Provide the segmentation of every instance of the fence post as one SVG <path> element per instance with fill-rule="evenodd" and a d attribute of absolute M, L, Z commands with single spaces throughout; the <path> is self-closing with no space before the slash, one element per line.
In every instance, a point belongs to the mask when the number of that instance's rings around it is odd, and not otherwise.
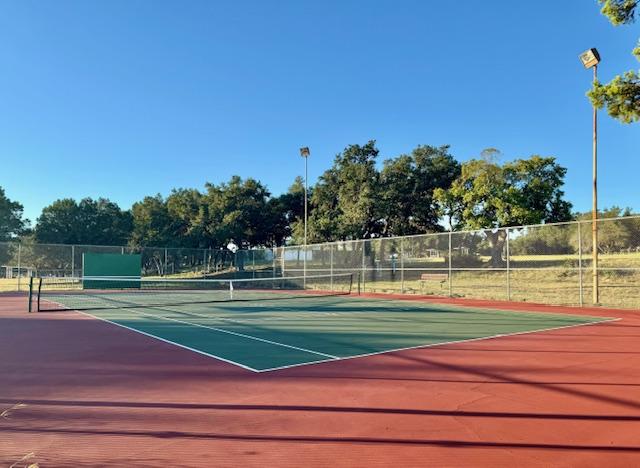
<path fill-rule="evenodd" d="M 507 300 L 510 301 L 511 299 L 511 295 L 510 272 L 510 255 L 509 232 L 509 228 L 505 228 L 506 234 L 506 271 L 507 293 Z"/>
<path fill-rule="evenodd" d="M 579 305 L 582 306 L 584 305 L 583 294 L 583 276 L 582 253 L 582 240 L 581 223 L 582 222 L 578 221 L 578 269 L 578 273 L 579 280 L 578 278 L 579 288 Z"/>
<path fill-rule="evenodd" d="M 164 250 L 164 262 L 163 275 L 161 276 L 165 276 L 167 275 L 168 263 L 168 252 L 166 247 Z"/>
<path fill-rule="evenodd" d="M 275 279 L 276 275 L 276 270 L 277 266 L 276 264 L 277 258 L 276 260 L 277 252 L 277 246 L 275 246 L 271 248 L 272 252 L 272 278 Z"/>
<path fill-rule="evenodd" d="M 330 279 L 331 289 L 329 290 L 333 291 L 333 282 L 334 266 L 333 261 L 334 263 L 333 248 L 333 243 L 329 243 L 330 253 Z"/>
<path fill-rule="evenodd" d="M 306 285 L 307 267 L 307 257 L 306 259 L 307 253 L 307 245 L 305 240 L 305 243 L 303 247 L 303 288 L 306 289 Z"/>
<path fill-rule="evenodd" d="M 363 249 L 362 258 L 362 291 L 364 292 L 366 288 L 366 240 L 362 240 L 362 251 Z"/>
<path fill-rule="evenodd" d="M 256 279 L 255 278 L 256 273 L 255 262 L 255 250 L 251 250 L 252 254 L 252 269 L 253 273 L 252 274 L 252 278 Z"/>
<path fill-rule="evenodd" d="M 448 292 L 449 297 L 452 297 L 452 231 L 450 230 L 448 234 L 448 276 L 449 282 L 448 287 L 449 291 Z"/>
<path fill-rule="evenodd" d="M 17 286 L 17 290 L 19 293 L 21 286 L 21 242 L 18 242 L 18 255 L 17 259 L 18 263 L 18 271 Z"/>
<path fill-rule="evenodd" d="M 71 248 L 71 273 L 72 273 L 71 277 L 74 278 L 75 276 L 75 245 L 72 245 Z"/>
<path fill-rule="evenodd" d="M 285 275 L 285 260 L 286 248 L 287 247 L 283 246 L 281 248 L 281 276 L 284 277 Z M 292 275 L 295 276 L 295 275 L 296 274 Z"/>
<path fill-rule="evenodd" d="M 404 246 L 403 238 L 400 238 L 400 264 L 401 290 L 401 294 L 404 294 L 404 250 L 403 246 Z"/>

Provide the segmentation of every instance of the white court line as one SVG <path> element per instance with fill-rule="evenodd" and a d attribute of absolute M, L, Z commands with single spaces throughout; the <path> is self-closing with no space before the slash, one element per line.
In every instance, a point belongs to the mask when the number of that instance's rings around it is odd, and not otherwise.
<path fill-rule="evenodd" d="M 339 359 L 339 356 L 336 356 L 329 354 L 294 346 L 245 334 L 219 328 L 172 318 L 159 315 L 146 313 L 127 308 L 122 308 L 119 310 L 126 310 L 138 314 L 164 320 L 185 324 L 190 326 L 194 326 L 211 330 L 237 336 L 278 346 L 297 350 L 330 358 L 331 359 Z M 212 318 L 197 314 L 193 314 L 202 318 Z M 170 311 L 178 313 L 183 313 L 179 311 L 169 309 Z"/>
<path fill-rule="evenodd" d="M 329 357 L 329 359 L 316 360 L 263 369 L 258 369 L 193 348 L 112 321 L 81 311 L 76 311 L 82 314 L 129 330 L 206 356 L 226 362 L 257 373 L 268 372 L 309 365 L 340 361 L 390 353 L 416 349 L 420 349 L 453 344 L 457 344 L 513 336 L 536 333 L 583 326 L 594 325 L 622 320 L 621 318 L 614 318 L 604 319 L 592 322 L 575 324 L 556 327 L 493 335 L 482 337 L 448 341 L 429 344 L 384 350 L 345 357 L 340 357 L 296 347 L 230 331 L 182 321 L 156 315 L 143 313 L 130 309 L 122 308 L 132 312 L 153 317 L 210 329 L 269 343 Z M 182 312 L 173 310 L 173 312 L 181 313 Z"/>
<path fill-rule="evenodd" d="M 623 320 L 620 318 L 605 318 L 605 319 L 593 322 L 576 324 L 518 332 L 492 335 L 490 336 L 457 340 L 407 347 L 385 350 L 333 359 L 320 360 L 275 367 L 271 368 L 257 370 L 258 373 L 276 371 L 301 366 L 348 360 L 371 356 L 410 350 L 455 344 L 486 340 L 520 335 L 537 333 L 555 330 L 613 322 Z"/>
<path fill-rule="evenodd" d="M 153 338 L 166 343 L 171 344 L 184 349 L 212 358 L 234 365 L 253 372 L 259 372 L 259 370 L 237 362 L 193 348 L 155 335 L 103 318 L 93 315 L 83 311 L 74 311 L 76 312 L 95 319 L 106 322 L 111 324 L 148 337 Z"/>

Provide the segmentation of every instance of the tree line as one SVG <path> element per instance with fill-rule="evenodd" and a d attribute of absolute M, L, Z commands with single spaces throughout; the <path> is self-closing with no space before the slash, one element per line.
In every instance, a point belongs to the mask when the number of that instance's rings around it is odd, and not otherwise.
<path fill-rule="evenodd" d="M 379 162 L 379 151 L 374 140 L 361 145 L 353 143 L 336 155 L 332 165 L 309 190 L 308 242 L 317 242 L 394 236 L 467 229 L 479 229 L 564 221 L 575 218 L 562 190 L 566 171 L 553 157 L 533 156 L 501 164 L 498 150 L 488 148 L 477 158 L 461 163 L 450 152 L 449 146 L 420 145 L 409 153 Z M 275 196 L 257 179 L 234 176 L 227 182 L 217 184 L 207 183 L 203 189 L 175 189 L 167 196 L 147 196 L 127 210 L 106 198 L 60 199 L 45 207 L 32 228 L 24 218 L 22 205 L 9 199 L 0 187 L 0 241 L 18 236 L 29 237 L 40 243 L 167 246 L 201 248 L 220 248 L 232 240 L 243 247 L 276 246 L 288 243 L 303 243 L 304 181 L 298 176 L 285 194 Z"/>

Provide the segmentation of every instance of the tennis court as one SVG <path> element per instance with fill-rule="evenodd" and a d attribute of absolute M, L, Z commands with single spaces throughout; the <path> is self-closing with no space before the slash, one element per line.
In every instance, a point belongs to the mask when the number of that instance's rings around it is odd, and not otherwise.
<path fill-rule="evenodd" d="M 39 310 L 75 310 L 118 326 L 257 372 L 269 371 L 303 365 L 354 358 L 401 350 L 591 324 L 611 320 L 605 317 L 499 310 L 413 301 L 394 300 L 357 296 L 351 275 L 228 281 L 220 280 L 147 280 L 85 278 L 81 280 L 57 279 L 40 286 L 37 299 Z"/>
<path fill-rule="evenodd" d="M 640 325 L 635 312 L 437 298 L 358 295 L 357 280 L 335 275 L 322 277 L 228 280 L 41 278 L 32 296 L 34 313 L 25 313 L 26 297 L 15 295 L 0 300 L 0 373 L 5 377 L 0 393 L 1 427 L 10 437 L 0 453 L 0 461 L 19 466 L 25 461 L 45 466 L 324 466 L 330 459 L 333 466 L 449 466 L 454 459 L 456 466 L 553 466 L 563 464 L 633 466 L 639 448 L 632 428 L 639 420 L 637 330 Z"/>

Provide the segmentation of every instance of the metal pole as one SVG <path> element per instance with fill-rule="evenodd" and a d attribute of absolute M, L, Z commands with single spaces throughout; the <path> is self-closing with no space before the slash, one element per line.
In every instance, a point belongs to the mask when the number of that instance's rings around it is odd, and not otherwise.
<path fill-rule="evenodd" d="M 308 211 L 308 205 L 307 207 L 308 199 L 308 155 L 304 157 L 305 161 L 305 172 L 304 205 L 304 262 L 304 271 L 303 275 L 304 279 L 304 284 L 306 287 L 307 265 L 307 233 Z"/>
<path fill-rule="evenodd" d="M 333 292 L 333 267 L 334 269 L 333 260 L 334 262 L 333 255 L 333 244 L 329 244 L 330 250 L 330 275 L 331 289 Z"/>
<path fill-rule="evenodd" d="M 163 275 L 161 276 L 165 276 L 167 275 L 168 263 L 168 253 L 166 247 L 164 250 L 164 266 Z"/>
<path fill-rule="evenodd" d="M 583 279 L 582 256 L 582 242 L 581 223 L 582 222 L 578 221 L 578 253 L 579 257 L 578 259 L 579 281 L 579 302 L 580 306 L 583 306 Z"/>
<path fill-rule="evenodd" d="M 593 196 L 592 219 L 592 258 L 593 268 L 592 272 L 593 304 L 599 304 L 598 265 L 598 252 L 597 201 L 597 110 L 596 106 L 593 106 Z M 594 74 L 594 86 L 597 81 L 597 65 L 593 66 Z"/>
<path fill-rule="evenodd" d="M 21 283 L 21 242 L 19 242 L 18 245 L 18 259 L 17 257 L 18 263 L 18 269 L 17 288 L 18 292 L 20 291 Z"/>
<path fill-rule="evenodd" d="M 404 243 L 402 237 L 400 240 L 400 265 L 401 287 L 401 294 L 404 294 L 404 251 L 403 247 Z"/>
<path fill-rule="evenodd" d="M 29 282 L 28 301 L 28 312 L 31 313 L 32 311 L 33 288 L 33 280 L 34 280 L 33 276 L 29 276 Z"/>
<path fill-rule="evenodd" d="M 250 251 L 252 252 L 252 278 L 256 279 L 255 278 L 256 273 L 255 262 L 255 250 Z"/>
<path fill-rule="evenodd" d="M 365 258 L 366 252 L 366 240 L 362 240 L 362 248 L 363 252 L 362 259 L 362 289 L 363 293 L 365 291 L 366 281 L 366 262 Z"/>
<path fill-rule="evenodd" d="M 506 232 L 506 266 L 507 268 L 506 273 L 507 279 L 506 277 L 507 285 L 507 300 L 511 300 L 510 274 L 510 257 L 509 234 L 509 230 L 507 227 Z"/>
<path fill-rule="evenodd" d="M 73 244 L 71 247 L 72 254 L 71 257 L 71 269 L 72 277 L 75 277 L 75 247 Z"/>
<path fill-rule="evenodd" d="M 448 283 L 449 289 L 449 297 L 453 296 L 452 295 L 452 232 L 450 229 L 448 236 L 448 271 L 449 285 Z"/>
<path fill-rule="evenodd" d="M 272 250 L 272 276 L 275 280 L 276 275 L 277 265 L 277 255 L 278 249 L 277 247 L 273 247 Z"/>

